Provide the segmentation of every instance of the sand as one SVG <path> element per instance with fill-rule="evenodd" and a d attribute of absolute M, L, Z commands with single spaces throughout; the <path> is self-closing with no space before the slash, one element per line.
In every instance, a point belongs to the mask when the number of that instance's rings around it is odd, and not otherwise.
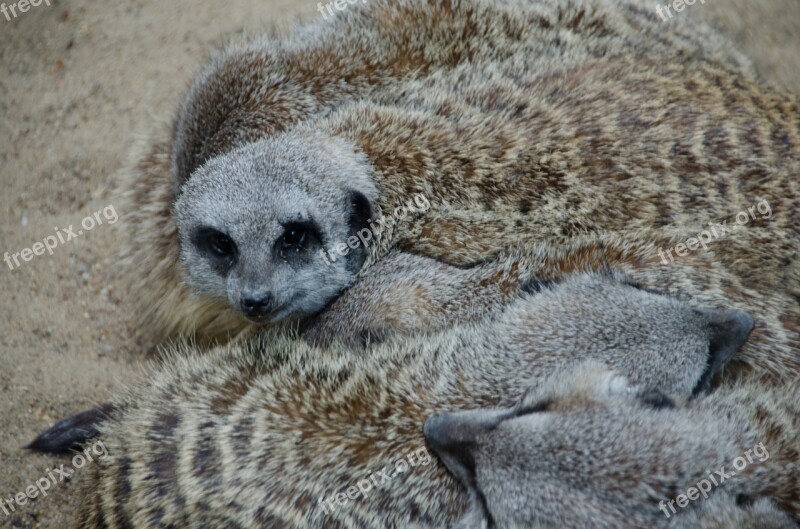
<path fill-rule="evenodd" d="M 138 375 L 157 346 L 137 329 L 126 301 L 123 270 L 117 265 L 123 224 L 124 214 L 118 207 L 118 176 L 133 140 L 154 130 L 171 116 L 193 74 L 210 51 L 236 34 L 257 32 L 268 24 L 285 22 L 297 17 L 319 17 L 315 2 L 284 0 L 230 0 L 213 2 L 196 0 L 93 2 L 86 0 L 50 0 L 9 21 L 0 16 L 0 253 L 44 249 L 33 245 L 49 236 L 62 237 L 51 254 L 35 255 L 12 270 L 0 261 L 0 499 L 12 498 L 62 464 L 72 467 L 71 458 L 36 455 L 20 448 L 59 418 L 102 402 Z M 698 3 L 681 13 L 713 21 L 730 34 L 739 47 L 754 60 L 765 80 L 791 90 L 800 86 L 800 4 L 795 0 L 764 0 L 758 8 L 749 0 L 708 0 L 704 6 Z M 68 528 L 76 504 L 70 480 L 53 484 L 47 494 L 11 509 L 5 502 L 0 503 L 0 527 Z"/>

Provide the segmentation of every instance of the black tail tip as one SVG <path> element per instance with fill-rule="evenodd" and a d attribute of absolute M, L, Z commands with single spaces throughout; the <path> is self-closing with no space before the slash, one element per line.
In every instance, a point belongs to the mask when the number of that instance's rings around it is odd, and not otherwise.
<path fill-rule="evenodd" d="M 62 454 L 78 449 L 99 435 L 99 425 L 106 420 L 114 408 L 111 404 L 107 404 L 99 407 L 90 409 L 58 421 L 54 426 L 38 435 L 32 442 L 21 448 L 41 453 Z"/>

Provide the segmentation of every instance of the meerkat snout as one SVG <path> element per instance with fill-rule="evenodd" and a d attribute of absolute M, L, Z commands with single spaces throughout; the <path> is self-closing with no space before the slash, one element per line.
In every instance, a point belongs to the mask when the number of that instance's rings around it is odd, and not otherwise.
<path fill-rule="evenodd" d="M 273 310 L 272 296 L 269 294 L 257 295 L 259 294 L 253 294 L 249 293 L 243 293 L 243 298 L 240 305 L 243 312 L 250 318 L 259 318 L 267 315 Z"/>
<path fill-rule="evenodd" d="M 711 337 L 709 345 L 709 358 L 707 367 L 693 393 L 696 396 L 711 390 L 714 379 L 733 358 L 737 351 L 744 345 L 755 326 L 754 318 L 748 313 L 741 311 L 725 311 L 699 308 L 694 311 L 706 321 Z"/>
<path fill-rule="evenodd" d="M 329 249 L 346 241 L 368 224 L 378 194 L 369 176 L 369 167 L 363 164 L 353 147 L 335 138 L 293 134 L 255 142 L 211 160 L 196 171 L 182 188 L 175 205 L 183 265 L 187 282 L 197 295 L 226 300 L 231 307 L 256 323 L 275 322 L 291 317 L 302 319 L 320 311 L 349 286 L 365 262 L 369 248 L 360 246 L 331 260 Z"/>

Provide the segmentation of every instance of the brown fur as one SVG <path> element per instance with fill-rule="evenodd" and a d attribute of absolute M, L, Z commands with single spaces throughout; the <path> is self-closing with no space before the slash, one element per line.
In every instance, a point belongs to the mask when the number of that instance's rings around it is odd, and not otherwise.
<path fill-rule="evenodd" d="M 512 400 L 523 391 L 514 381 L 524 372 L 511 361 L 490 359 L 508 344 L 528 344 L 537 356 L 549 349 L 560 362 L 578 359 L 575 350 L 609 349 L 609 343 L 626 344 L 623 333 L 600 329 L 619 316 L 604 303 L 590 303 L 577 297 L 541 306 L 536 321 L 503 323 L 503 314 L 468 331 L 455 329 L 444 334 L 467 332 L 452 351 L 452 341 L 429 335 L 366 349 L 311 349 L 302 341 L 288 341 L 271 332 L 264 340 L 217 350 L 208 357 L 192 357 L 192 350 L 179 358 L 167 357 L 165 369 L 134 392 L 101 435 L 111 455 L 86 478 L 83 527 L 115 527 L 127 520 L 135 527 L 165 525 L 171 520 L 203 520 L 204 526 L 323 527 L 442 527 L 446 520 L 455 520 L 466 504 L 458 486 L 433 466 L 394 480 L 378 493 L 351 503 L 332 519 L 313 507 L 320 496 L 333 494 L 422 446 L 421 424 L 433 411 L 497 405 Z M 702 299 L 704 305 L 720 308 L 745 308 L 756 319 L 756 329 L 741 352 L 741 368 L 723 373 L 729 382 L 745 374 L 752 379 L 770 378 L 774 384 L 800 369 L 797 299 L 777 286 L 800 284 L 773 250 L 791 248 L 797 241 L 770 235 L 759 243 L 756 229 L 734 243 L 719 240 L 712 248 L 714 255 L 699 252 L 670 265 L 659 264 L 656 248 L 687 237 L 679 232 L 666 241 L 661 234 L 638 232 L 636 246 L 615 235 L 583 242 L 575 241 L 561 251 L 549 243 L 501 262 L 504 269 L 523 276 L 533 269 L 560 274 L 606 262 L 629 273 L 645 287 L 662 289 L 675 296 Z M 736 272 L 742 261 L 761 263 L 758 271 L 747 269 L 740 277 Z M 662 346 L 671 351 L 681 333 L 670 333 Z M 537 380 L 548 378 L 549 369 L 534 362 Z M 628 358 L 643 368 L 650 362 L 635 354 Z M 375 300 L 366 303 L 380 304 L 383 294 L 377 290 Z M 669 371 L 681 365 L 669 360 Z M 636 302 L 637 311 L 647 306 Z M 254 513 L 253 504 L 264 508 Z"/>
<path fill-rule="evenodd" d="M 346 25 L 372 11 L 353 10 L 333 32 L 309 30 L 293 46 L 259 45 L 219 57 L 191 92 L 196 96 L 205 87 L 218 95 L 188 100 L 181 113 L 196 136 L 173 162 L 174 138 L 156 146 L 131 179 L 135 241 L 130 253 L 151 324 L 166 335 L 193 333 L 214 341 L 247 326 L 225 307 L 193 296 L 183 284 L 171 204 L 179 184 L 202 162 L 250 141 L 286 131 L 301 119 L 313 118 L 308 127 L 348 138 L 369 155 L 381 178 L 381 209 L 420 190 L 438 207 L 407 232 L 382 241 L 352 292 L 363 297 L 342 297 L 319 319 L 321 342 L 335 333 L 359 338 L 447 326 L 462 316 L 473 317 L 464 285 L 485 287 L 474 299 L 478 308 L 503 305 L 516 295 L 504 287 L 533 278 L 559 278 L 577 269 L 609 268 L 625 271 L 650 288 L 664 288 L 695 303 L 750 310 L 758 325 L 731 378 L 743 373 L 780 380 L 797 367 L 799 271 L 798 262 L 798 116 L 796 100 L 760 86 L 710 36 L 655 24 L 643 10 L 587 9 L 575 4 L 541 2 L 529 18 L 489 7 L 462 12 L 458 2 L 415 16 L 403 2 L 388 7 L 376 3 L 375 34 L 356 23 L 352 35 L 364 34 L 370 53 L 398 42 L 375 37 L 386 31 L 408 44 L 416 41 L 397 27 L 446 28 L 446 41 L 422 33 L 428 50 L 447 50 L 429 65 L 401 46 L 398 54 L 361 55 Z M 159 391 L 137 393 L 136 406 L 106 428 L 104 438 L 116 455 L 90 477 L 84 515 L 88 527 L 130 519 L 135 527 L 194 515 L 211 526 L 334 526 L 309 511 L 317 494 L 327 494 L 420 444 L 421 416 L 438 406 L 482 406 L 488 401 L 470 393 L 457 401 L 437 401 L 428 378 L 403 395 L 397 377 L 376 365 L 359 374 L 367 382 L 348 385 L 355 360 L 348 354 L 334 360 L 333 369 L 304 361 L 308 345 L 281 346 L 246 352 L 255 358 L 217 352 L 211 360 L 185 361 L 155 378 Z M 336 518 L 340 526 L 385 526 L 387 516 L 405 527 L 438 526 L 464 508 L 453 484 L 438 467 L 425 480 L 401 479 L 353 513 Z M 775 214 L 712 244 L 713 255 L 700 250 L 664 265 L 658 253 L 751 206 L 766 198 Z M 356 64 L 348 77 L 335 68 L 310 79 L 303 61 L 270 61 L 263 54 L 295 52 L 307 39 L 315 43 L 308 63 Z M 428 258 L 441 259 L 433 284 L 408 296 L 397 296 L 391 285 L 410 289 L 427 281 L 406 273 Z M 239 401 L 243 410 L 269 413 L 269 420 L 239 422 L 232 409 Z M 339 430 L 363 414 L 376 419 L 372 429 L 355 432 Z M 418 310 L 433 294 L 452 294 L 457 303 L 441 302 L 428 312 Z M 263 82 L 271 69 L 294 74 L 291 83 Z M 258 385 L 252 377 L 277 371 L 276 387 Z M 381 58 L 366 76 L 357 58 Z M 448 265 L 473 266 L 461 275 L 445 276 Z M 380 285 L 384 298 L 363 298 L 371 285 Z M 554 59 L 547 53 L 558 41 L 567 48 Z M 217 461 L 225 453 L 226 466 L 203 466 L 204 458 Z M 526 43 L 541 53 L 515 55 Z M 423 500 L 412 494 L 416 486 L 431 491 Z M 376 122 L 385 127 L 384 137 L 370 129 Z M 345 401 L 330 398 L 341 386 Z M 255 432 L 259 443 L 243 442 Z M 187 510 L 185 493 L 195 500 Z M 274 94 L 280 104 L 266 104 Z M 346 462 L 330 470 L 331 461 Z"/>
<path fill-rule="evenodd" d="M 621 2 L 574 3 L 554 1 L 503 7 L 477 2 L 372 2 L 366 10 L 354 6 L 331 23 L 311 25 L 283 41 L 260 40 L 221 52 L 198 78 L 183 105 L 171 140 L 153 143 L 129 176 L 129 262 L 145 326 L 163 337 L 192 335 L 201 340 L 224 340 L 249 326 L 224 303 L 193 295 L 185 283 L 171 207 L 179 186 L 199 164 L 249 141 L 288 131 L 301 120 L 310 119 L 308 127 L 347 137 L 369 156 L 379 174 L 382 210 L 420 191 L 436 205 L 425 217 L 372 246 L 373 253 L 363 273 L 394 247 L 460 266 L 484 262 L 519 242 L 563 239 L 600 230 L 626 231 L 647 226 L 693 225 L 705 230 L 705 223 L 729 220 L 761 199 L 769 199 L 775 218 L 750 224 L 798 231 L 798 117 L 796 100 L 754 83 L 737 55 L 703 27 L 662 24 L 650 10 Z"/>
<path fill-rule="evenodd" d="M 367 497 L 325 514 L 319 501 L 425 446 L 420 427 L 425 417 L 442 406 L 509 403 L 528 384 L 545 381 L 565 360 L 600 359 L 639 382 L 688 395 L 700 378 L 713 345 L 733 338 L 735 347 L 745 339 L 738 328 L 740 313 L 701 314 L 685 303 L 593 275 L 578 275 L 510 304 L 507 309 L 476 324 L 457 326 L 444 332 L 397 340 L 363 350 L 336 346 L 322 349 L 271 330 L 244 345 L 224 346 L 198 357 L 192 349 L 167 358 L 164 367 L 120 401 L 112 419 L 102 426 L 101 438 L 110 454 L 87 472 L 81 526 L 86 528 L 199 526 L 256 528 L 417 527 L 439 528 L 464 508 L 464 496 L 441 468 L 431 462 L 399 475 Z"/>

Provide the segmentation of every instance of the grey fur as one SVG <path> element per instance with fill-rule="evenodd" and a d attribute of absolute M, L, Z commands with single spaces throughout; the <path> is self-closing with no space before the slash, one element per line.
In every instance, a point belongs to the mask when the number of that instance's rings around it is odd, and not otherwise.
<path fill-rule="evenodd" d="M 369 212 L 360 216 L 353 201 L 357 192 L 367 204 L 375 203 L 377 192 L 364 159 L 342 154 L 354 151 L 341 140 L 311 134 L 303 143 L 314 148 L 298 148 L 298 144 L 277 139 L 268 145 L 249 145 L 226 156 L 213 159 L 199 169 L 184 187 L 175 208 L 181 243 L 181 258 L 187 272 L 187 280 L 200 294 L 228 300 L 232 307 L 239 307 L 243 299 L 272 297 L 269 321 L 277 321 L 293 315 L 314 315 L 350 285 L 366 258 L 366 248 L 360 246 L 340 259 L 328 260 L 319 250 L 346 241 L 365 226 Z M 203 250 L 205 242 L 196 240 L 198 232 L 209 228 L 224 234 L 235 243 L 236 251 L 229 265 L 215 267 L 215 258 Z M 318 230 L 301 245 L 294 245 L 284 250 L 282 241 L 288 225 L 313 223 Z"/>
<path fill-rule="evenodd" d="M 424 445 L 421 424 L 434 410 L 511 404 L 510 396 L 551 379 L 564 362 L 601 361 L 641 384 L 688 395 L 706 370 L 711 342 L 726 343 L 728 333 L 685 303 L 596 275 L 579 274 L 513 302 L 504 310 L 476 324 L 458 325 L 443 332 L 396 340 L 362 350 L 335 345 L 323 349 L 272 330 L 245 345 L 230 344 L 198 357 L 192 349 L 166 359 L 163 369 L 119 401 L 113 419 L 100 428 L 110 456 L 85 473 L 82 528 L 108 527 L 311 528 L 441 528 L 467 507 L 464 494 L 441 466 L 432 464 L 402 474 L 364 498 L 324 513 L 320 501 Z M 736 328 L 741 318 L 737 312 L 730 320 Z M 742 334 L 734 331 L 730 339 L 738 343 Z"/>
<path fill-rule="evenodd" d="M 800 384 L 796 381 L 772 390 L 756 380 L 735 388 L 726 387 L 708 397 L 693 401 L 663 397 L 659 406 L 623 377 L 589 362 L 553 377 L 547 385 L 531 391 L 514 406 L 434 415 L 426 424 L 426 435 L 451 470 L 469 490 L 472 508 L 456 526 L 460 529 L 486 528 L 491 519 L 497 529 L 515 529 L 524 527 L 599 528 L 639 527 L 671 529 L 697 527 L 774 528 L 797 527 L 791 519 L 800 516 L 800 478 L 797 473 L 800 444 Z M 697 497 L 682 508 L 674 500 L 694 486 Z M 745 458 L 749 449 L 751 457 L 740 471 L 737 457 Z M 704 479 L 705 498 L 696 486 Z M 718 469 L 732 477 L 725 479 L 715 473 Z"/>

